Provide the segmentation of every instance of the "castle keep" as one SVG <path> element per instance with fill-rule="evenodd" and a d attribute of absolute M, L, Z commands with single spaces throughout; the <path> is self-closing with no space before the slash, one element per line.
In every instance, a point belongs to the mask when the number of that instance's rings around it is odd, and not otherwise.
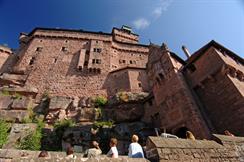
<path fill-rule="evenodd" d="M 26 115 L 26 110 L 31 100 L 33 107 L 41 105 L 43 95 L 48 95 L 51 99 L 48 112 L 45 117 L 61 116 L 62 113 L 67 114 L 72 111 L 77 112 L 79 107 L 79 114 L 89 111 L 89 98 L 96 96 L 105 96 L 109 99 L 121 92 L 149 94 L 132 106 L 137 110 L 128 117 L 134 118 L 137 114 L 142 114 L 134 120 L 142 121 L 154 128 L 164 128 L 168 132 L 184 138 L 186 130 L 190 130 L 200 138 L 209 138 L 211 133 L 223 133 L 226 129 L 237 135 L 244 136 L 244 130 L 242 125 L 244 120 L 244 63 L 243 59 L 228 49 L 213 40 L 184 60 L 171 51 L 164 42 L 161 46 L 152 44 L 148 45 L 139 44 L 139 36 L 133 33 L 129 27 L 124 26 L 120 29 L 114 27 L 111 33 L 94 32 L 79 30 L 36 28 L 28 34 L 21 33 L 19 40 L 20 46 L 15 52 L 6 47 L 0 46 L 0 90 L 13 95 L 17 93 L 23 96 L 24 100 L 17 101 L 5 96 L 0 96 L 0 108 L 1 118 L 9 117 L 20 120 Z M 52 103 L 57 103 L 59 97 L 63 98 L 61 104 L 70 98 L 74 109 L 67 111 L 68 106 L 62 111 L 64 104 L 52 108 Z M 131 109 L 128 105 L 128 114 Z M 116 112 L 116 107 L 111 108 Z M 83 118 L 88 117 L 83 114 Z"/>

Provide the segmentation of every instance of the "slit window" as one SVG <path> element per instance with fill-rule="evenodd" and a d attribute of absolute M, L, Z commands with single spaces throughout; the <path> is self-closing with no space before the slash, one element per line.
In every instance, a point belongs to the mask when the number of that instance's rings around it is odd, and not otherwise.
<path fill-rule="evenodd" d="M 37 52 L 41 52 L 42 51 L 42 47 L 37 47 L 36 50 Z"/>
<path fill-rule="evenodd" d="M 29 63 L 29 65 L 33 65 L 35 60 L 35 57 L 32 57 Z"/>
<path fill-rule="evenodd" d="M 63 52 L 68 51 L 68 48 L 66 47 L 62 47 L 62 49 L 61 49 Z"/>

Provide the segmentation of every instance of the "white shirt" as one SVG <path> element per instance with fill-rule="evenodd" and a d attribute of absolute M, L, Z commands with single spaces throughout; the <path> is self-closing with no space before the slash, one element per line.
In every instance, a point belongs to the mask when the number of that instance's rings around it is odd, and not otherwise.
<path fill-rule="evenodd" d="M 143 150 L 140 144 L 136 143 L 131 143 L 129 146 L 129 152 L 128 156 L 131 158 L 144 158 L 144 155 Z"/>
<path fill-rule="evenodd" d="M 116 147 L 114 146 L 115 147 L 111 147 L 111 148 L 107 154 L 107 156 L 112 157 L 114 154 L 114 158 L 118 158 L 118 151 Z"/>

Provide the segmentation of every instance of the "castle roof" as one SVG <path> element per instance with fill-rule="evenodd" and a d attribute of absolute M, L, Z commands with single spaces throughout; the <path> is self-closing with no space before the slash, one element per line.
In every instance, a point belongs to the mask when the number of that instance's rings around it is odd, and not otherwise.
<path fill-rule="evenodd" d="M 91 31 L 87 31 L 82 29 L 71 29 L 55 28 L 47 28 L 41 27 L 37 27 L 33 29 L 29 34 L 23 33 L 21 33 L 28 36 L 32 36 L 35 32 L 39 30 L 48 31 L 56 31 L 71 32 L 83 33 L 94 34 L 103 35 L 110 36 L 114 35 L 112 33 L 108 33 L 100 31 L 98 32 Z M 138 44 L 125 42 L 121 42 L 114 40 L 113 40 L 114 42 L 124 44 L 137 46 L 148 47 L 148 45 L 142 44 Z M 115 29 L 120 30 L 120 29 L 114 27 L 113 30 Z M 138 36 L 137 34 L 131 33 L 132 34 Z"/>
<path fill-rule="evenodd" d="M 242 58 L 233 52 L 217 42 L 213 40 L 211 41 L 207 44 L 201 48 L 193 54 L 192 54 L 190 58 L 189 57 L 187 61 L 186 59 L 187 64 L 184 68 L 184 69 L 188 67 L 188 66 L 196 61 L 211 47 L 215 47 L 217 49 L 221 49 L 221 51 L 224 51 L 226 55 L 230 56 L 232 59 L 236 60 L 242 64 L 243 65 L 244 65 L 244 61 L 243 58 Z"/>

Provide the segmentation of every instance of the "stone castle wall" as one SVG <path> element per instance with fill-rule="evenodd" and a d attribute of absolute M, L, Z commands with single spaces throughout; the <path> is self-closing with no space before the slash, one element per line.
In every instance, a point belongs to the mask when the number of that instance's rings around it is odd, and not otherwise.
<path fill-rule="evenodd" d="M 173 59 L 168 50 L 164 50 L 158 51 L 157 46 L 156 49 L 150 49 L 151 55 L 148 57 L 154 57 L 155 54 L 159 53 L 161 54 L 160 59 L 156 62 L 148 62 L 148 73 L 151 73 L 151 77 L 155 77 L 154 81 L 153 90 L 156 105 L 158 108 L 158 116 L 160 123 L 160 128 L 164 128 L 168 130 L 167 131 L 180 136 L 181 132 L 180 129 L 188 129 L 196 133 L 196 136 L 202 138 L 209 138 L 209 131 L 202 118 L 201 114 L 187 85 L 184 81 L 184 76 L 176 69 L 179 69 L 179 63 L 177 63 L 175 59 Z M 150 60 L 154 60 L 153 58 Z"/>
<path fill-rule="evenodd" d="M 194 63 L 195 69 L 194 71 L 188 70 L 186 75 L 189 81 L 191 86 L 195 91 L 204 106 L 204 110 L 208 116 L 217 132 L 224 132 L 226 129 L 229 130 L 235 134 L 243 135 L 244 133 L 242 127 L 242 121 L 244 117 L 243 113 L 244 101 L 243 94 L 244 86 L 242 78 L 243 72 L 242 74 L 243 68 L 240 63 L 238 64 L 232 59 L 229 58 L 229 56 L 225 56 L 216 49 L 212 47 L 200 58 Z"/>
<path fill-rule="evenodd" d="M 236 162 L 240 161 L 244 161 L 244 144 L 243 137 L 232 137 L 220 135 L 214 135 L 220 143 L 214 141 L 202 140 L 196 140 L 196 141 L 184 139 L 170 139 L 159 137 L 149 137 L 147 143 L 147 147 L 146 152 L 147 158 L 151 161 L 169 162 L 174 161 L 188 161 L 197 162 L 201 161 L 208 162 L 212 161 L 216 162 L 231 161 Z"/>
<path fill-rule="evenodd" d="M 15 73 L 22 72 L 29 74 L 25 85 L 30 85 L 36 87 L 39 91 L 39 93 L 44 93 L 46 90 L 50 95 L 75 96 L 81 97 L 85 95 L 87 96 L 102 95 L 108 96 L 108 92 L 106 90 L 110 82 L 108 75 L 110 71 L 129 66 L 144 68 L 147 61 L 147 54 L 148 48 L 144 46 L 114 42 L 111 35 L 106 34 L 102 34 L 70 32 L 48 31 L 36 30 L 30 37 L 24 51 L 21 51 L 20 60 L 14 68 Z"/>

